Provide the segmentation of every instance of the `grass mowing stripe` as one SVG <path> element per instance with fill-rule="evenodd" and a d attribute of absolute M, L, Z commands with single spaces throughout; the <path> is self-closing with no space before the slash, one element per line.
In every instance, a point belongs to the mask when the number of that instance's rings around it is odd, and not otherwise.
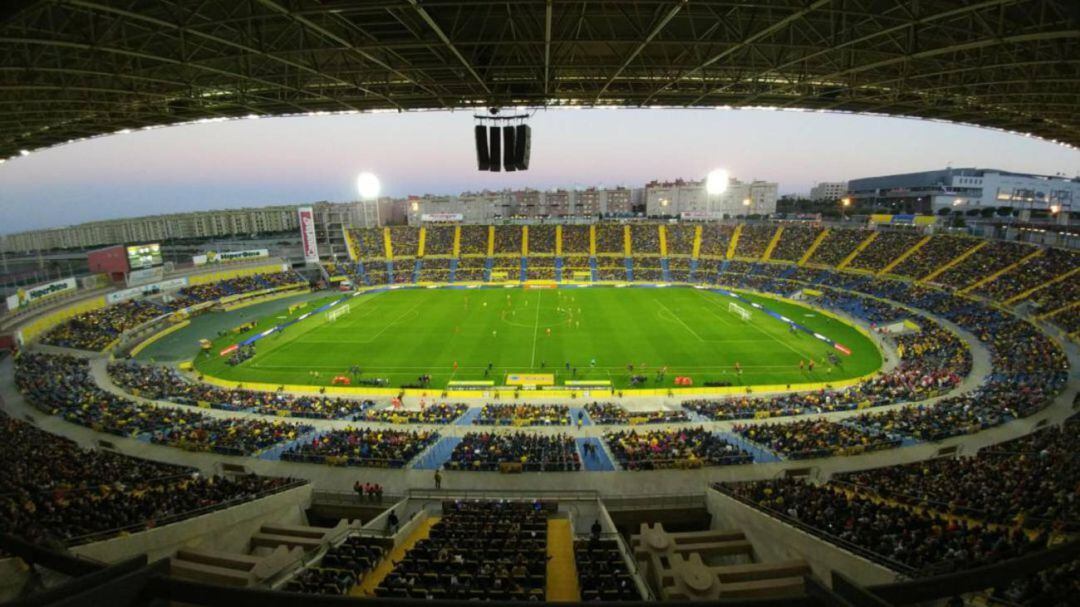
<path fill-rule="evenodd" d="M 813 356 L 793 347 L 785 341 L 779 339 L 770 333 L 759 327 L 757 325 L 753 319 L 743 323 L 768 337 L 772 340 L 802 357 L 813 358 Z M 710 301 L 709 311 L 719 318 L 721 316 L 713 310 L 713 305 L 718 306 L 723 306 L 718 302 Z M 772 318 L 765 315 L 768 319 Z M 696 291 L 700 294 L 702 292 Z"/>

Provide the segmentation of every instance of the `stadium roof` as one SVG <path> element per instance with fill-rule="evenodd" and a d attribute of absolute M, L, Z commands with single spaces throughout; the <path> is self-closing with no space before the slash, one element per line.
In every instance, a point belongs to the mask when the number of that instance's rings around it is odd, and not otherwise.
<path fill-rule="evenodd" d="M 322 112 L 525 106 L 757 106 L 876 113 L 957 121 L 1021 132 L 1080 146 L 1080 2 L 1047 0 L 662 0 L 3 0 L 0 11 L 0 158 L 84 137 L 201 119 Z"/>

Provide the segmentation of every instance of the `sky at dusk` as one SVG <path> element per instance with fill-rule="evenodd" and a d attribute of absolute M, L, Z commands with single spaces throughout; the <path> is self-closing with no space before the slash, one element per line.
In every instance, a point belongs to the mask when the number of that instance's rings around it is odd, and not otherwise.
<path fill-rule="evenodd" d="M 781 193 L 806 193 L 815 182 L 939 168 L 973 166 L 1032 173 L 1077 175 L 1080 170 L 1080 151 L 1035 139 L 979 128 L 924 121 L 853 115 L 742 110 L 542 110 L 532 118 L 533 138 L 531 169 L 523 173 L 483 173 L 476 171 L 471 111 L 274 118 L 179 126 L 105 137 L 40 151 L 0 164 L 0 234 L 101 219 L 231 207 L 355 199 L 355 176 L 364 169 L 380 177 L 384 195 L 452 194 L 467 190 L 622 185 L 638 187 L 653 179 L 701 178 L 712 168 L 724 168 L 740 180 L 761 179 L 779 182 Z"/>

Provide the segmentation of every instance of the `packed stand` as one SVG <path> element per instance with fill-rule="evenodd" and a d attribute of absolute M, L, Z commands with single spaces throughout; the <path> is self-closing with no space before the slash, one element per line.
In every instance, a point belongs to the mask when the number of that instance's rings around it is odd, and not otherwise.
<path fill-rule="evenodd" d="M 407 423 L 437 425 L 445 425 L 453 422 L 460 417 L 468 410 L 468 406 L 462 403 L 438 403 L 424 406 L 419 409 L 389 408 L 366 410 L 361 417 L 362 421 L 396 423 Z"/>
<path fill-rule="evenodd" d="M 795 524 L 827 541 L 850 543 L 867 552 L 877 561 L 893 569 L 917 577 L 979 567 L 996 563 L 1044 548 L 1046 543 L 1044 535 L 1030 540 L 1021 529 L 991 528 L 926 512 L 921 512 L 857 495 L 850 495 L 830 484 L 819 486 L 795 478 L 744 483 L 720 483 L 716 488 L 754 505 L 775 517 Z"/>
<path fill-rule="evenodd" d="M 557 405 L 545 404 L 541 405 L 531 404 L 485 404 L 473 423 L 479 425 L 510 425 L 527 426 L 550 425 L 567 425 L 571 423 L 569 408 L 564 405 Z"/>
<path fill-rule="evenodd" d="M 975 293 L 1003 302 L 1049 282 L 1072 269 L 1080 266 L 1080 253 L 1060 248 L 1049 247 L 1044 249 L 1043 254 L 1033 258 L 976 289 Z"/>
<path fill-rule="evenodd" d="M 176 298 L 170 305 L 170 309 L 178 309 L 221 299 L 225 297 L 246 294 L 301 283 L 305 280 L 297 274 L 292 271 L 266 274 L 257 274 L 230 278 L 215 282 L 184 287 L 177 292 Z"/>
<path fill-rule="evenodd" d="M 892 269 L 892 273 L 918 279 L 924 278 L 947 263 L 953 260 L 978 243 L 977 239 L 945 235 L 937 235 Z"/>
<path fill-rule="evenodd" d="M 836 266 L 849 256 L 870 234 L 868 230 L 858 229 L 831 229 L 814 251 L 807 263 L 818 265 Z"/>
<path fill-rule="evenodd" d="M 798 262 L 806 253 L 823 230 L 823 228 L 790 224 L 784 224 L 781 237 L 770 258 L 771 260 Z"/>
<path fill-rule="evenodd" d="M 84 350 L 103 351 L 124 332 L 143 324 L 168 312 L 168 308 L 146 300 L 132 300 L 80 314 L 54 328 L 40 339 L 43 344 Z"/>
<path fill-rule="evenodd" d="M 1080 559 L 1075 559 L 1065 564 L 1035 573 L 1013 581 L 1007 586 L 995 588 L 991 594 L 993 603 L 1007 600 L 1006 604 L 1027 607 L 1065 606 L 1074 603 L 1080 594 Z"/>
<path fill-rule="evenodd" d="M 668 258 L 669 273 L 671 280 L 677 282 L 691 282 L 697 280 L 696 276 L 691 276 L 691 267 L 692 259 L 683 257 Z"/>
<path fill-rule="evenodd" d="M 528 251 L 530 256 L 537 254 L 554 255 L 556 251 L 556 231 L 557 227 L 553 225 L 532 225 L 528 227 Z"/>
<path fill-rule="evenodd" d="M 596 255 L 604 255 L 625 256 L 625 252 L 624 225 L 620 224 L 603 223 L 593 224 L 596 236 Z"/>
<path fill-rule="evenodd" d="M 182 428 L 209 419 L 200 412 L 178 408 L 143 405 L 105 391 L 98 387 L 91 375 L 88 362 L 84 359 L 61 355 L 50 355 L 30 352 L 21 354 L 15 361 L 15 379 L 17 388 L 32 405 L 49 415 L 58 415 L 67 421 L 119 436 L 129 436 L 171 428 Z"/>
<path fill-rule="evenodd" d="M 282 589 L 286 592 L 331 595 L 346 595 L 383 559 L 385 552 L 383 547 L 375 544 L 369 539 L 357 536 L 350 536 L 342 543 L 329 549 L 323 556 L 318 565 L 303 570 L 289 581 Z"/>
<path fill-rule="evenodd" d="M 489 226 L 471 225 L 462 225 L 460 228 L 460 255 L 477 255 L 486 256 L 488 251 Z"/>
<path fill-rule="evenodd" d="M 502 471 L 505 465 L 520 465 L 522 472 L 561 472 L 581 470 L 581 462 L 573 437 L 564 434 L 550 435 L 517 432 L 511 433 L 474 432 L 465 434 L 455 447 L 446 466 L 452 470 L 489 471 Z"/>
<path fill-rule="evenodd" d="M 375 591 L 376 597 L 387 598 L 544 601 L 546 583 L 547 552 L 546 548 L 547 518 L 554 509 L 541 502 L 448 501 L 442 503 L 442 516 L 432 527 L 428 537 L 417 542 Z"/>
<path fill-rule="evenodd" d="M 954 288 L 963 288 L 971 285 L 980 280 L 988 277 L 1014 263 L 1036 250 L 1032 245 L 1013 242 L 995 241 L 991 240 L 984 246 L 957 264 L 936 277 L 935 282 Z"/>
<path fill-rule="evenodd" d="M 652 470 L 745 464 L 754 461 L 750 454 L 702 427 L 667 430 L 631 430 L 605 433 L 603 438 L 615 459 L 625 470 Z"/>
<path fill-rule="evenodd" d="M 393 276 L 393 284 L 412 284 L 414 280 L 416 261 L 413 259 L 395 259 L 391 264 L 391 269 Z"/>
<path fill-rule="evenodd" d="M 240 389 L 225 389 L 189 381 L 171 367 L 147 365 L 130 360 L 110 363 L 108 369 L 110 379 L 116 384 L 136 396 L 194 406 L 204 403 L 212 408 L 233 411 L 250 410 L 257 413 L 280 416 L 283 412 L 289 416 L 318 419 L 355 419 L 367 409 L 373 406 L 373 402 L 321 396 L 293 395 L 282 392 L 265 392 Z"/>
<path fill-rule="evenodd" d="M 587 257 L 590 253 L 590 226 L 586 225 L 578 225 L 563 225 L 561 230 L 562 250 L 563 256 L 574 254 L 583 255 Z"/>
<path fill-rule="evenodd" d="M 701 224 L 701 243 L 699 252 L 699 256 L 704 257 L 716 257 L 721 258 L 726 256 L 730 241 L 735 230 L 735 225 L 731 224 L 723 224 L 708 222 Z"/>
<path fill-rule="evenodd" d="M 454 236 L 456 229 L 454 225 L 435 225 L 429 224 L 425 226 L 425 248 L 424 253 L 426 257 L 437 256 L 451 256 L 453 253 L 453 248 Z"/>
<path fill-rule="evenodd" d="M 418 254 L 419 240 L 419 229 L 414 227 L 400 226 L 389 227 L 392 253 L 394 257 L 414 257 Z"/>
<path fill-rule="evenodd" d="M 850 455 L 898 447 L 901 441 L 884 433 L 849 424 L 820 420 L 802 420 L 783 423 L 738 424 L 733 427 L 733 431 L 747 439 L 762 445 L 789 459 L 807 459 L 834 456 Z"/>
<path fill-rule="evenodd" d="M 1080 504 L 1075 491 L 1080 484 L 1080 469 L 1077 465 L 1077 434 L 1080 430 L 1080 417 L 1074 416 L 1061 426 L 1047 428 L 1014 440 L 986 447 L 973 457 L 945 458 L 837 475 L 833 479 L 903 504 L 928 507 L 942 513 L 964 516 L 984 522 L 1005 525 L 1020 523 L 1029 528 L 1036 527 L 1075 530 L 1080 528 Z"/>
<path fill-rule="evenodd" d="M 506 255 L 521 256 L 522 252 L 522 243 L 523 231 L 522 226 L 516 225 L 495 225 L 494 242 L 494 253 L 497 255 Z"/>
<path fill-rule="evenodd" d="M 209 451 L 225 455 L 254 455 L 276 446 L 296 439 L 300 436 L 314 430 L 314 426 L 274 420 L 270 421 L 253 418 L 213 418 L 187 428 L 169 428 L 156 431 L 150 436 L 153 443 L 177 447 L 192 451 Z"/>
<path fill-rule="evenodd" d="M 1047 317 L 1048 321 L 1057 325 L 1067 334 L 1073 334 L 1080 331 L 1080 307 L 1074 306 L 1062 310 Z"/>
<path fill-rule="evenodd" d="M 452 260 L 447 258 L 439 258 L 425 257 L 421 263 L 421 270 L 419 278 L 420 282 L 435 282 L 444 283 L 449 282 Z"/>
<path fill-rule="evenodd" d="M 0 532 L 16 534 L 29 541 L 58 547 L 105 539 L 119 534 L 141 531 L 231 505 L 286 488 L 295 482 L 288 479 L 250 476 L 224 477 L 203 477 L 191 468 L 131 457 L 107 451 L 82 449 L 72 441 L 43 431 L 33 425 L 11 418 L 0 411 L 0 457 L 5 463 L 0 472 Z"/>
<path fill-rule="evenodd" d="M 853 259 L 849 267 L 877 273 L 906 253 L 920 241 L 924 236 L 919 233 L 911 231 L 880 231 L 874 242 Z"/>
<path fill-rule="evenodd" d="M 542 257 L 530 256 L 527 261 L 527 278 L 531 280 L 555 280 L 556 276 L 556 267 L 555 258 L 551 257 Z"/>
<path fill-rule="evenodd" d="M 779 227 L 774 224 L 746 224 L 743 228 L 736 244 L 735 257 L 757 260 L 762 257 L 776 232 Z"/>
<path fill-rule="evenodd" d="M 665 224 L 664 228 L 666 233 L 666 245 L 668 257 L 679 256 L 691 257 L 693 251 L 693 246 L 695 238 L 696 228 L 693 224 Z"/>
<path fill-rule="evenodd" d="M 403 468 L 415 457 L 438 440 L 438 432 L 422 431 L 398 431 L 394 430 L 345 428 L 328 432 L 314 437 L 309 441 L 303 441 L 288 448 L 281 455 L 281 460 L 338 465 L 396 468 Z"/>
<path fill-rule="evenodd" d="M 387 271 L 387 262 L 383 259 L 370 259 L 362 262 L 362 266 L 365 280 L 368 285 L 383 285 L 388 284 L 389 277 Z"/>
<path fill-rule="evenodd" d="M 458 260 L 454 278 L 455 282 L 476 282 L 485 280 L 485 273 L 486 261 L 482 258 L 463 258 Z"/>
<path fill-rule="evenodd" d="M 635 257 L 642 256 L 659 256 L 661 252 L 660 247 L 659 230 L 660 226 L 657 224 L 645 223 L 647 224 L 631 224 L 631 247 L 632 253 Z"/>
<path fill-rule="evenodd" d="M 1074 275 L 1071 279 L 1061 280 L 1037 290 L 1030 295 L 1029 299 L 1035 303 L 1037 309 L 1041 312 L 1047 312 L 1055 310 L 1063 306 L 1080 301 L 1080 280 Z"/>
<path fill-rule="evenodd" d="M 672 410 L 631 411 L 620 405 L 608 402 L 593 402 L 585 405 L 585 410 L 593 424 L 608 425 L 670 423 L 680 423 L 690 421 L 689 417 L 684 411 Z"/>
<path fill-rule="evenodd" d="M 359 253 L 362 259 L 381 258 L 385 258 L 385 244 L 382 228 L 374 227 L 372 228 L 361 228 L 353 229 L 352 232 L 355 236 L 354 244 L 358 245 Z"/>

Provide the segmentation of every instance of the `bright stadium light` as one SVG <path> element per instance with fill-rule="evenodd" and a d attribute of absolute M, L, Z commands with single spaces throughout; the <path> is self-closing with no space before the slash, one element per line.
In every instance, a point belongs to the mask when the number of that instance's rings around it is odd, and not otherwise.
<path fill-rule="evenodd" d="M 727 171 L 721 169 L 717 169 L 710 172 L 707 177 L 706 183 L 707 193 L 710 195 L 719 195 L 724 193 L 727 189 L 729 182 L 729 177 Z"/>
<path fill-rule="evenodd" d="M 380 193 L 380 183 L 377 177 L 373 174 L 369 172 L 361 172 L 357 178 L 357 188 L 360 198 L 364 200 L 372 200 L 377 198 Z"/>

